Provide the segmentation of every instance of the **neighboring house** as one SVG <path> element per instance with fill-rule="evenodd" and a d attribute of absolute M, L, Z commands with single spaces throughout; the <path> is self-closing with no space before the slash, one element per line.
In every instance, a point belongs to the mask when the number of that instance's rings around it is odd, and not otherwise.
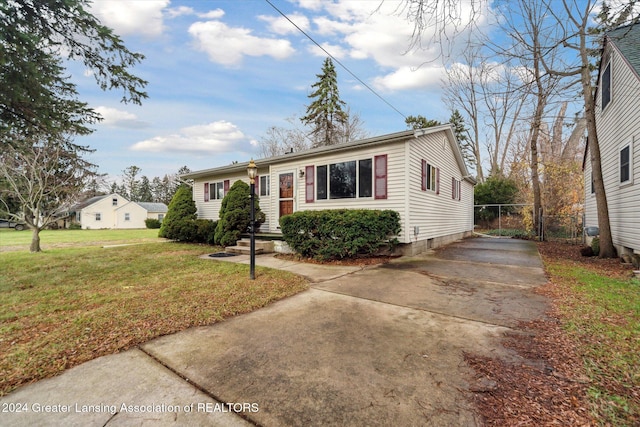
<path fill-rule="evenodd" d="M 167 206 L 163 203 L 132 202 L 116 193 L 108 195 L 97 196 L 84 201 L 74 206 L 71 210 L 75 222 L 80 223 L 83 229 L 112 229 L 145 228 L 145 219 L 152 218 L 162 221 L 167 211 Z"/>
<path fill-rule="evenodd" d="M 617 247 L 618 255 L 640 256 L 640 149 L 640 42 L 640 25 L 623 27 L 607 33 L 604 39 L 595 104 L 596 112 L 596 123 L 601 157 L 603 178 L 608 206 L 613 244 Z M 585 226 L 598 226 L 598 220 L 593 182 L 589 148 L 587 143 L 584 160 L 585 196 Z"/>
<path fill-rule="evenodd" d="M 416 253 L 469 235 L 473 230 L 473 187 L 476 181 L 469 175 L 451 126 L 445 125 L 421 130 L 413 130 L 273 157 L 255 161 L 258 168 L 256 188 L 261 210 L 266 214 L 266 221 L 260 228 L 261 232 L 279 233 L 279 217 L 299 211 L 346 208 L 391 209 L 399 212 L 402 230 L 398 238 L 400 242 L 409 246 L 404 247 L 404 253 Z M 224 195 L 236 180 L 248 182 L 246 162 L 184 174 L 182 178 L 194 179 L 193 194 L 199 218 L 217 220 Z"/>

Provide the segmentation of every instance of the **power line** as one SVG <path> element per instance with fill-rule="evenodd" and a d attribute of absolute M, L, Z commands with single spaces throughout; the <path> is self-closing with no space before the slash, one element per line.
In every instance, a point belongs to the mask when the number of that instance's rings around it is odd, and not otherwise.
<path fill-rule="evenodd" d="M 324 48 L 294 22 L 285 14 L 279 9 L 269 0 L 265 0 L 269 5 L 288 21 L 299 31 L 331 58 L 334 61 L 338 64 L 360 83 L 376 96 L 391 108 L 399 114 L 406 120 L 408 118 L 388 101 L 379 94 L 372 88 L 362 80 L 348 68 Z"/>

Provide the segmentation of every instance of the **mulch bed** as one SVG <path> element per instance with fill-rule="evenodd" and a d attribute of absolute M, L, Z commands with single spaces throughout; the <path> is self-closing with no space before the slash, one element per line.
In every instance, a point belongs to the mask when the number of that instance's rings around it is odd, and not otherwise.
<path fill-rule="evenodd" d="M 312 258 L 308 258 L 295 254 L 276 254 L 275 257 L 279 259 L 301 262 L 323 265 L 357 266 L 363 266 L 385 264 L 396 258 L 389 256 L 374 256 L 368 257 L 348 258 L 335 260 L 323 261 L 316 260 Z"/>

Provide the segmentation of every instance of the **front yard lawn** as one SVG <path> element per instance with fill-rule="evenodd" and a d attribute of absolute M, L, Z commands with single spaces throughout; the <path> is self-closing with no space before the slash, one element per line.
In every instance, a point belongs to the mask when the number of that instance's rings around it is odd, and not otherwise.
<path fill-rule="evenodd" d="M 168 242 L 107 248 L 83 247 L 52 249 L 36 254 L 20 251 L 0 253 L 0 395 L 4 395 L 19 386 L 55 375 L 66 369 L 97 357 L 121 351 L 162 335 L 173 333 L 194 326 L 211 324 L 237 314 L 248 312 L 308 288 L 305 280 L 290 273 L 258 267 L 255 281 L 249 280 L 248 266 L 197 258 L 201 255 L 213 252 L 212 247 Z"/>

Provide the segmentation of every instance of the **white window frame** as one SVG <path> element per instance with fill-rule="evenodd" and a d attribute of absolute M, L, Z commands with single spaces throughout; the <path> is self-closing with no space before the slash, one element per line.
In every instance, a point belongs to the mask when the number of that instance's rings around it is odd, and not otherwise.
<path fill-rule="evenodd" d="M 218 182 L 211 182 L 210 185 L 210 200 L 222 200 L 224 197 L 224 181 L 220 181 Z M 218 197 L 221 195 L 218 193 L 222 193 L 222 197 Z"/>
<path fill-rule="evenodd" d="M 130 213 L 124 213 L 124 221 L 130 221 Z"/>
<path fill-rule="evenodd" d="M 99 213 L 95 213 L 95 221 L 101 221 L 101 213 L 97 212 Z"/>
<path fill-rule="evenodd" d="M 633 146 L 633 138 L 631 140 L 625 143 L 620 145 L 618 149 L 618 182 L 620 187 L 628 186 L 633 184 L 634 179 L 633 172 L 634 151 Z M 622 171 L 621 154 L 623 150 L 628 147 L 629 151 L 628 175 L 628 179 L 622 182 Z"/>
<path fill-rule="evenodd" d="M 270 175 L 262 175 L 264 176 L 259 176 L 259 196 L 269 196 L 270 194 Z"/>
<path fill-rule="evenodd" d="M 600 83 L 601 91 L 600 89 L 601 94 L 600 98 L 601 106 L 601 111 L 605 111 L 608 106 L 613 100 L 613 72 L 612 61 L 610 57 L 603 70 Z M 609 69 L 608 96 L 608 100 L 605 106 L 604 102 L 604 94 L 603 90 L 604 86 L 603 82 L 604 78 L 607 68 Z"/>

